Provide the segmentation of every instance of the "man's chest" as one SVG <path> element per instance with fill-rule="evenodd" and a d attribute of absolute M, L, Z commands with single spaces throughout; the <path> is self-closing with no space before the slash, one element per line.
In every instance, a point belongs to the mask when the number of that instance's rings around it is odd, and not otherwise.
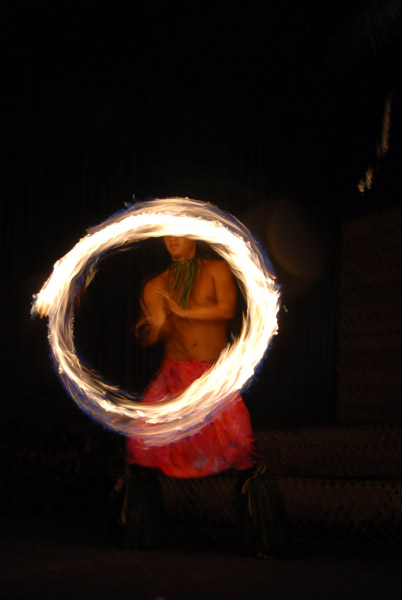
<path fill-rule="evenodd" d="M 197 306 L 203 306 L 208 304 L 215 303 L 217 299 L 215 285 L 212 277 L 207 270 L 201 272 L 195 283 L 194 283 L 190 297 L 190 303 Z"/>
<path fill-rule="evenodd" d="M 197 276 L 196 280 L 193 283 L 189 299 L 189 304 L 195 306 L 202 306 L 216 302 L 216 291 L 214 281 L 211 275 L 208 271 L 203 269 Z M 171 285 L 169 286 L 167 278 L 164 281 L 164 289 L 177 297 L 180 297 L 183 291 L 183 282 L 179 281 L 173 290 Z"/>

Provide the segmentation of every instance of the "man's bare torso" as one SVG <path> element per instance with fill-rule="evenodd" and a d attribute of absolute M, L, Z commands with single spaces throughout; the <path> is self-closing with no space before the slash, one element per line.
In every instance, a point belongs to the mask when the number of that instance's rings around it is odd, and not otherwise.
<path fill-rule="evenodd" d="M 200 261 L 196 279 L 193 285 L 188 305 L 188 311 L 199 318 L 182 317 L 171 310 L 166 302 L 162 302 L 160 309 L 163 322 L 158 338 L 165 341 L 166 355 L 175 360 L 195 360 L 213 362 L 218 358 L 227 341 L 227 327 L 229 319 L 233 316 L 231 307 L 221 314 L 216 310 L 222 298 L 228 298 L 235 311 L 236 291 L 233 279 L 227 266 L 223 261 L 211 260 Z M 147 283 L 147 293 L 148 303 L 168 292 L 168 270 Z M 211 311 L 211 318 L 208 318 L 209 311 Z M 178 297 L 182 290 L 178 289 Z"/>

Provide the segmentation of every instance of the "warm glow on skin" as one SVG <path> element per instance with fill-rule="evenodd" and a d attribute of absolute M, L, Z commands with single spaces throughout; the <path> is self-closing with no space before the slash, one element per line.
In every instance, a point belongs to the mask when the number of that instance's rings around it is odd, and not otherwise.
<path fill-rule="evenodd" d="M 234 218 L 210 204 L 182 198 L 170 198 L 139 203 L 111 218 L 92 230 L 74 246 L 72 250 L 56 263 L 52 274 L 34 299 L 32 313 L 48 317 L 49 342 L 57 371 L 67 391 L 82 410 L 107 427 L 122 434 L 142 440 L 146 446 L 163 445 L 190 435 L 202 428 L 213 413 L 229 404 L 235 396 L 252 378 L 265 353 L 271 339 L 277 332 L 277 314 L 279 307 L 279 292 L 270 268 L 249 231 Z M 233 344 L 226 347 L 213 367 L 178 397 L 173 400 L 155 405 L 142 405 L 139 398 L 106 383 L 80 362 L 75 351 L 73 331 L 73 309 L 75 298 L 80 288 L 88 286 L 95 273 L 97 261 L 111 250 L 151 237 L 174 237 L 191 242 L 204 239 L 226 261 L 240 285 L 247 303 L 247 313 L 244 317 L 240 336 Z"/>

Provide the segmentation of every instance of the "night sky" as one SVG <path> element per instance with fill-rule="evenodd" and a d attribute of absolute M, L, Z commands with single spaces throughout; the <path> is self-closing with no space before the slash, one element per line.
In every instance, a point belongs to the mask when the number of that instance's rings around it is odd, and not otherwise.
<path fill-rule="evenodd" d="M 311 2 L 283 0 L 261 6 L 255 2 L 227 9 L 214 2 L 135 2 L 131 8 L 74 6 L 59 2 L 48 8 L 3 8 L 2 28 L 4 68 L 2 75 L 3 209 L 2 341 L 5 360 L 4 410 L 7 427 L 14 431 L 22 419 L 41 421 L 40 438 L 63 418 L 79 419 L 52 372 L 46 344 L 46 324 L 29 318 L 30 303 L 55 264 L 90 228 L 135 199 L 182 196 L 213 202 L 244 221 L 268 249 L 284 288 L 283 339 L 271 366 L 261 372 L 254 396 L 266 391 L 274 370 L 278 389 L 286 378 L 285 367 L 278 368 L 284 353 L 295 374 L 314 370 L 318 353 L 334 346 L 333 321 L 325 332 L 319 319 L 336 318 L 336 279 L 340 223 L 349 218 L 399 201 L 398 165 L 401 157 L 400 1 L 377 2 Z M 82 338 L 95 337 L 86 347 L 97 366 L 126 385 L 130 361 L 138 359 L 125 338 L 128 324 L 137 316 L 137 283 L 130 287 L 126 273 L 139 267 L 126 261 L 117 268 L 108 265 L 82 310 L 89 322 Z M 330 400 L 323 409 L 307 400 L 300 410 L 290 400 L 280 408 L 266 405 L 251 396 L 251 414 L 263 423 L 320 423 L 330 421 Z M 376 145 L 380 138 L 385 100 L 390 93 L 393 99 L 390 150 L 384 161 L 376 161 Z M 356 187 L 369 164 L 375 165 L 374 188 L 362 196 Z M 311 325 L 314 306 L 317 332 L 302 358 L 296 345 Z M 98 324 L 106 313 L 109 330 L 99 343 Z M 114 301 L 112 317 L 106 302 L 96 304 L 97 293 Z M 326 391 L 333 375 L 318 383 Z M 306 398 L 315 389 L 312 381 L 307 383 Z M 117 329 L 112 343 L 107 340 L 111 329 Z M 294 387 L 283 393 L 291 398 Z"/>

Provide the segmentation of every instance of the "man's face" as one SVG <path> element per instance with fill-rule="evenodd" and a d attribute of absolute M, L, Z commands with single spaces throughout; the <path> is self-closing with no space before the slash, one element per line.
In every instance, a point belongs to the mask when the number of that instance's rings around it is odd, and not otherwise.
<path fill-rule="evenodd" d="M 168 236 L 164 236 L 164 242 L 167 250 L 171 257 L 173 261 L 189 260 L 191 258 L 195 256 L 195 251 L 196 245 L 195 240 L 192 240 L 186 237 Z"/>

